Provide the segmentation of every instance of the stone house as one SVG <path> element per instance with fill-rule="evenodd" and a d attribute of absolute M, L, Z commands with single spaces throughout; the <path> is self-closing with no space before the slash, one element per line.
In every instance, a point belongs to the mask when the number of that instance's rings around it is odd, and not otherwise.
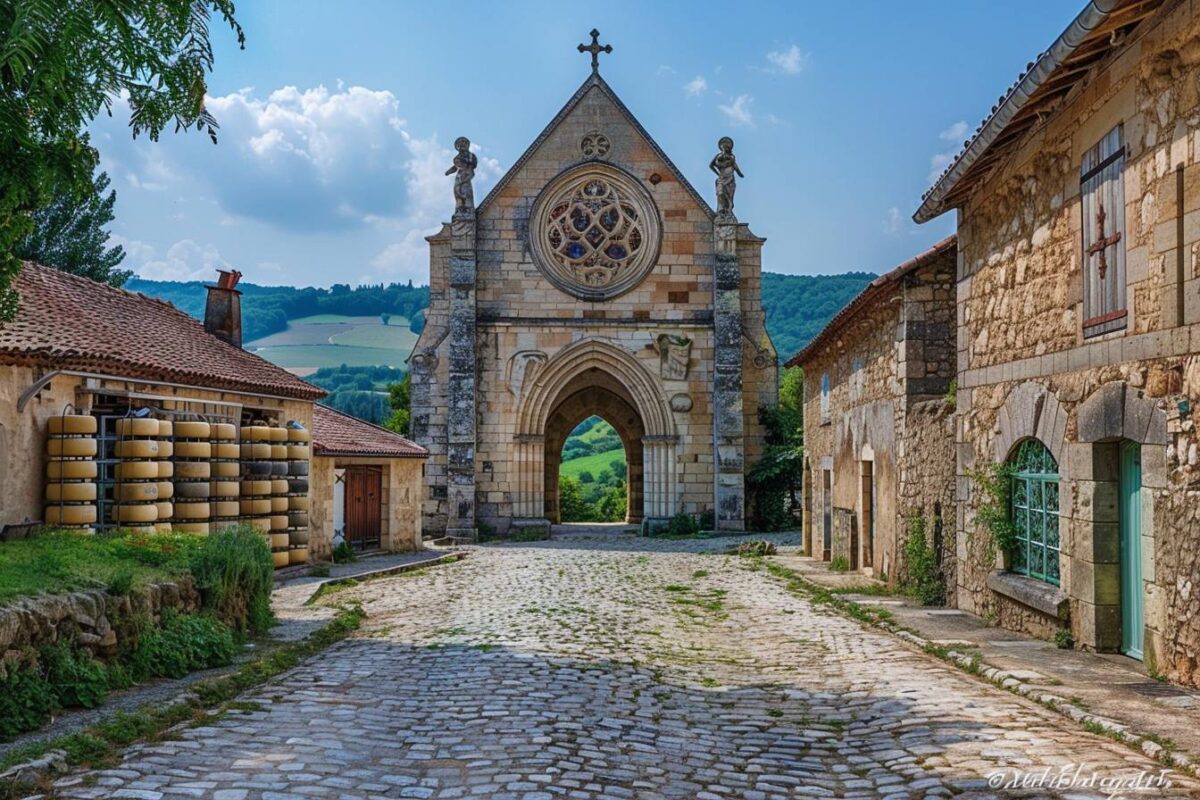
<path fill-rule="evenodd" d="M 411 502 L 419 490 L 422 449 L 392 433 L 343 421 L 322 425 L 331 417 L 315 404 L 325 391 L 241 348 L 241 314 L 235 272 L 210 288 L 204 324 L 166 302 L 27 262 L 14 282 L 20 305 L 15 320 L 0 324 L 0 527 L 56 519 L 90 529 L 114 524 L 202 532 L 242 520 L 280 520 L 276 537 L 310 546 L 321 555 L 329 550 L 334 483 L 324 477 L 342 457 L 388 454 L 383 468 L 392 470 L 387 496 L 404 499 L 376 538 L 383 547 L 410 548 L 420 544 L 419 524 Z M 177 428 L 185 421 L 230 431 L 228 441 L 184 442 L 177 433 L 134 443 L 158 473 L 135 488 L 124 470 L 120 426 L 144 427 L 156 418 Z M 278 507 L 258 499 L 244 507 L 245 488 L 266 483 L 286 483 L 287 501 Z M 279 432 L 279 443 L 250 442 L 246 426 Z M 282 460 L 248 468 L 261 448 Z M 72 436 L 61 436 L 64 414 L 74 417 Z M 346 430 L 354 432 L 357 452 L 345 452 Z M 318 454 L 309 486 L 309 440 Z M 136 505 L 139 513 L 120 519 L 120 508 Z M 310 507 L 322 512 L 310 529 L 307 518 Z M 186 500 L 189 516 L 179 514 Z M 147 417 L 129 424 L 129 417 Z"/>
<path fill-rule="evenodd" d="M 1010 628 L 1045 637 L 1067 630 L 1078 646 L 1143 659 L 1152 674 L 1200 685 L 1200 480 L 1193 410 L 1200 397 L 1200 126 L 1200 23 L 1192 2 L 1091 2 L 1007 93 L 924 199 L 914 218 L 921 223 L 954 208 L 958 215 L 957 597 L 960 606 Z M 975 470 L 1008 464 L 1009 514 L 1015 546 L 1003 553 L 976 517 L 982 504 L 993 505 Z"/>
<path fill-rule="evenodd" d="M 468 185 L 455 188 L 460 202 L 452 223 L 429 239 L 431 304 L 411 361 L 413 438 L 429 449 L 423 530 L 472 539 L 480 523 L 503 534 L 515 527 L 545 529 L 558 519 L 558 469 L 564 440 L 574 426 L 594 414 L 610 421 L 622 439 L 628 463 L 628 522 L 654 524 L 679 513 L 713 512 L 718 528 L 741 530 L 745 519 L 744 472 L 760 455 L 764 435 L 756 410 L 777 398 L 777 358 L 764 326 L 760 280 L 762 241 L 731 213 L 714 212 L 622 103 L 594 66 L 592 73 L 477 208 Z"/>
<path fill-rule="evenodd" d="M 902 568 L 904 544 L 909 526 L 920 517 L 948 576 L 953 583 L 952 535 L 943 537 L 943 530 L 952 530 L 954 467 L 952 428 L 953 403 L 947 396 L 954 374 L 954 300 L 955 240 L 952 236 L 874 280 L 827 324 L 811 342 L 786 363 L 804 368 L 805 481 L 803 526 L 806 552 L 827 560 L 837 559 L 850 568 L 896 581 Z"/>

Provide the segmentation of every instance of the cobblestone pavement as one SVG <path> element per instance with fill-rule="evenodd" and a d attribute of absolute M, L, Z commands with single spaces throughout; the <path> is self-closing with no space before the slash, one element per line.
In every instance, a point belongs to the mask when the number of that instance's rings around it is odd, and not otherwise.
<path fill-rule="evenodd" d="M 259 703 L 206 726 L 181 730 L 177 740 L 133 747 L 118 768 L 65 778 L 58 795 L 73 798 L 211 798 L 215 800 L 301 800 L 305 798 L 513 798 L 527 800 L 614 798 L 987 797 L 1111 797 L 1099 789 L 994 791 L 988 776 L 1078 768 L 1110 780 L 1160 772 L 1157 763 L 1008 693 L 1001 691 L 792 594 L 751 560 L 702 551 L 723 549 L 723 540 L 662 542 L 610 534 L 519 545 L 477 547 L 460 563 L 364 584 L 331 599 L 360 599 L 370 615 L 361 633 L 244 699 Z M 1200 784 L 1174 775 L 1174 787 L 1120 797 L 1200 797 Z"/>

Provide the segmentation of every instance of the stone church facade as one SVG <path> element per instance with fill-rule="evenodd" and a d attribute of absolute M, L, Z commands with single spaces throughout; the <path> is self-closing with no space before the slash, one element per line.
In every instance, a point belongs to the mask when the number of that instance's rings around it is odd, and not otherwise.
<path fill-rule="evenodd" d="M 958 209 L 957 598 L 959 606 L 1012 628 L 1048 638 L 1063 630 L 1081 647 L 1142 658 L 1151 674 L 1200 686 L 1200 466 L 1194 408 L 1200 401 L 1200 27 L 1193 4 L 1183 2 L 1115 3 L 1089 6 L 1007 94 L 924 200 L 917 221 Z M 1007 464 L 1015 548 L 1002 553 L 977 517 L 987 499 L 977 471 Z"/>
<path fill-rule="evenodd" d="M 468 183 L 474 157 L 460 148 L 455 218 L 429 239 L 431 303 L 412 361 L 412 436 L 429 450 L 423 506 L 425 534 L 474 538 L 482 526 L 501 534 L 558 521 L 558 468 L 565 439 L 578 422 L 598 414 L 612 424 L 622 439 L 628 462 L 628 522 L 653 524 L 679 513 L 713 513 L 719 529 L 743 530 L 746 511 L 745 471 L 761 454 L 763 437 L 757 409 L 777 401 L 777 359 L 764 327 L 760 282 L 762 240 L 734 217 L 732 141 L 712 163 L 727 182 L 716 212 L 682 175 L 600 76 L 593 51 L 593 73 L 482 202 L 475 206 Z"/>

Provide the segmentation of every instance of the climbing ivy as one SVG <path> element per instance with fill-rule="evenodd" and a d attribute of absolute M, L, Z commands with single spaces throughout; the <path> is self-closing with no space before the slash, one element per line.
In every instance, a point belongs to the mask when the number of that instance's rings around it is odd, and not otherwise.
<path fill-rule="evenodd" d="M 1011 502 L 1013 465 L 1006 463 L 988 465 L 967 472 L 968 477 L 979 487 L 982 497 L 976 511 L 976 528 L 987 534 L 986 554 L 989 560 L 994 558 L 997 551 L 1007 554 L 1012 552 L 1017 542 L 1016 529 L 1011 517 Z"/>

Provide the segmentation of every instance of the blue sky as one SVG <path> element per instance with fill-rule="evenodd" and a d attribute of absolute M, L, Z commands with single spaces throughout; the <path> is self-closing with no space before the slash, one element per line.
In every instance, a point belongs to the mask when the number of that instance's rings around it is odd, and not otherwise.
<path fill-rule="evenodd" d="M 158 143 L 129 138 L 125 108 L 93 124 L 93 137 L 119 196 L 112 231 L 129 253 L 125 266 L 151 279 L 209 279 L 217 266 L 231 265 L 257 283 L 311 285 L 428 279 L 424 237 L 452 212 L 451 179 L 443 177 L 455 136 L 467 135 L 479 146 L 478 198 L 513 163 L 589 73 L 588 59 L 574 50 L 593 26 L 616 51 L 601 58 L 603 75 L 690 180 L 712 201 L 713 189 L 707 167 L 719 136 L 732 134 L 745 178 L 739 185 L 737 215 L 767 240 L 764 269 L 800 275 L 887 269 L 953 231 L 952 214 L 920 227 L 909 219 L 930 180 L 1028 62 L 1049 45 L 1081 7 L 1082 0 L 1031 0 L 837 4 L 801 2 L 557 3 L 528 2 L 431 4 L 369 0 L 255 0 L 238 5 L 248 44 L 239 52 L 230 33 L 214 25 L 216 69 L 210 80 L 210 104 L 223 128 L 218 146 L 197 134 L 164 135 Z"/>

